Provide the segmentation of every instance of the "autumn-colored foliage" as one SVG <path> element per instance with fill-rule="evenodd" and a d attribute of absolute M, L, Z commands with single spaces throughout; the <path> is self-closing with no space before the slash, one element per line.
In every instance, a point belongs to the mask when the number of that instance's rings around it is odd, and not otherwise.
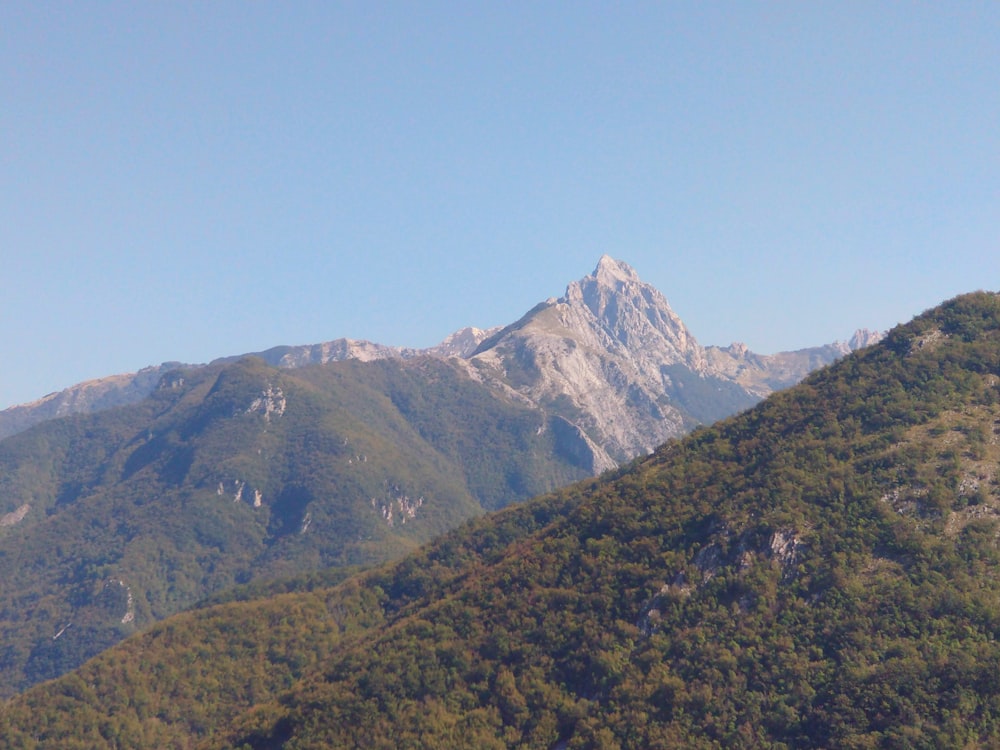
<path fill-rule="evenodd" d="M 746 747 L 827 748 L 982 747 L 1000 744 L 1000 443 L 1000 298 L 980 293 L 958 298 L 893 331 L 883 344 L 861 351 L 739 416 L 696 431 L 615 472 L 470 522 L 394 564 L 365 571 L 337 585 L 218 605 L 177 616 L 113 648 L 72 674 L 28 691 L 3 707 L 0 732 L 18 747 L 330 748 L 471 747 L 605 748 Z"/>

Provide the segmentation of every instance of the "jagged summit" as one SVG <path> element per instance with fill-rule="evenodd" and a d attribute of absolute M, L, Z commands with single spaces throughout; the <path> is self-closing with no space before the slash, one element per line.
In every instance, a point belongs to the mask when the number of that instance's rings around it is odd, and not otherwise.
<path fill-rule="evenodd" d="M 650 347 L 656 349 L 657 366 L 682 361 L 694 369 L 701 370 L 704 366 L 704 356 L 700 346 L 680 318 L 673 311 L 664 295 L 652 286 L 642 281 L 629 265 L 605 255 L 600 260 L 593 274 L 569 285 L 562 301 L 570 307 L 584 305 L 596 319 L 588 324 L 598 326 L 613 340 L 630 349 L 643 349 Z"/>
<path fill-rule="evenodd" d="M 709 422 L 752 404 L 776 389 L 791 385 L 812 369 L 846 354 L 855 344 L 872 340 L 877 334 L 858 336 L 848 345 L 831 345 L 795 352 L 760 356 L 739 345 L 723 349 L 701 346 L 661 292 L 642 280 L 628 263 L 603 254 L 593 273 L 569 284 L 562 297 L 539 304 L 512 325 L 485 339 L 467 360 L 475 376 L 507 388 L 580 426 L 600 449 L 595 451 L 594 470 L 648 451 L 668 439 L 679 436 L 698 423 Z"/>
<path fill-rule="evenodd" d="M 610 285 L 620 282 L 639 281 L 639 276 L 632 267 L 623 261 L 615 259 L 606 254 L 601 256 L 593 273 L 592 277 L 599 282 Z"/>
<path fill-rule="evenodd" d="M 507 384 L 534 402 L 575 421 L 600 447 L 593 465 L 599 469 L 651 449 L 667 438 L 679 435 L 695 423 L 709 416 L 685 409 L 677 398 L 679 382 L 706 375 L 706 353 L 658 290 L 643 281 L 627 263 L 603 255 L 592 274 L 569 284 L 561 298 L 538 305 L 519 321 L 483 343 L 470 360 L 478 376 Z M 748 405 L 753 400 L 742 391 L 739 405 Z"/>
<path fill-rule="evenodd" d="M 744 346 L 702 347 L 659 290 L 642 280 L 630 264 L 606 254 L 601 256 L 592 273 L 567 285 L 563 296 L 542 301 L 511 325 L 491 329 L 463 328 L 432 348 L 417 349 L 344 338 L 305 346 L 280 346 L 254 354 L 270 364 L 284 368 L 323 365 L 340 360 L 365 361 L 429 357 L 455 359 L 473 377 L 515 399 L 543 407 L 581 429 L 586 439 L 595 442 L 592 468 L 596 472 L 641 453 L 701 422 L 710 422 L 793 383 L 810 371 L 878 338 L 878 332 L 859 331 L 849 342 L 772 355 L 757 355 Z M 82 384 L 45 399 L 43 403 L 16 407 L 0 412 L 0 439 L 53 416 L 133 403 L 147 396 L 170 367 L 166 365 L 136 374 Z"/>

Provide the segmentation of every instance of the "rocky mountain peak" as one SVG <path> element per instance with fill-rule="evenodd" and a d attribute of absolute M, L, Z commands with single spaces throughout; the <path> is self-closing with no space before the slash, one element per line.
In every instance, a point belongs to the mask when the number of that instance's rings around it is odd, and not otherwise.
<path fill-rule="evenodd" d="M 581 313 L 585 307 L 591 315 L 578 315 L 574 328 L 594 328 L 612 341 L 634 352 L 656 349 L 657 364 L 682 362 L 699 371 L 704 365 L 703 351 L 680 318 L 674 313 L 665 297 L 655 288 L 641 280 L 636 272 L 626 263 L 603 255 L 593 274 L 570 284 L 560 302 Z"/>
<path fill-rule="evenodd" d="M 609 286 L 616 286 L 622 283 L 641 281 L 633 268 L 623 261 L 617 260 L 606 254 L 600 258 L 592 276 L 598 283 Z"/>
<path fill-rule="evenodd" d="M 594 448 L 593 472 L 648 451 L 666 439 L 680 435 L 696 423 L 715 420 L 802 378 L 809 371 L 879 339 L 884 334 L 861 329 L 847 342 L 772 355 L 757 355 L 739 342 L 725 348 L 701 346 L 658 289 L 641 280 L 630 264 L 603 254 L 592 273 L 568 285 L 563 296 L 542 301 L 511 325 L 485 330 L 469 327 L 457 331 L 436 346 L 420 349 L 385 345 L 363 340 L 342 339 L 304 346 L 281 346 L 253 354 L 273 366 L 295 368 L 348 359 L 365 362 L 388 359 L 451 358 L 475 380 L 515 401 L 544 409 L 549 416 L 565 418 Z M 85 383 L 32 404 L 0 411 L 0 439 L 46 419 L 140 401 L 156 388 L 165 372 L 181 367 L 176 363 L 132 374 Z M 562 447 L 583 445 L 569 430 L 563 430 Z"/>
<path fill-rule="evenodd" d="M 594 470 L 650 450 L 667 439 L 685 433 L 694 423 L 709 421 L 750 405 L 775 389 L 796 383 L 809 371 L 848 353 L 835 345 L 773 355 L 757 355 L 740 342 L 723 349 L 701 346 L 658 289 L 641 280 L 629 264 L 604 254 L 592 274 L 569 284 L 563 297 L 542 302 L 513 324 L 484 340 L 467 359 L 470 375 L 575 423 L 596 445 Z M 857 341 L 867 340 L 867 334 L 858 333 Z"/>
<path fill-rule="evenodd" d="M 649 450 L 667 438 L 681 434 L 688 427 L 688 418 L 670 404 L 678 379 L 693 378 L 697 381 L 706 371 L 705 352 L 659 291 L 643 281 L 628 264 L 604 255 L 592 274 L 568 285 L 564 296 L 538 305 L 515 324 L 482 343 L 469 360 L 476 377 L 503 384 L 550 412 L 569 419 L 591 437 L 604 455 L 595 457 L 594 466 L 599 468 Z"/>

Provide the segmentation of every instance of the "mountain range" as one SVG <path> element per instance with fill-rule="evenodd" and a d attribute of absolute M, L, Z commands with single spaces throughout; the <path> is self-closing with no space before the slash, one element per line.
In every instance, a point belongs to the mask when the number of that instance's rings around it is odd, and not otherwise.
<path fill-rule="evenodd" d="M 231 748 L 427 747 L 648 748 L 692 747 L 851 748 L 994 747 L 1000 740 L 1000 338 L 1000 294 L 976 293 L 951 300 L 749 409 L 667 443 L 613 471 L 466 523 L 398 561 L 336 581 L 313 576 L 259 590 L 236 590 L 212 604 L 168 618 L 59 679 L 30 689 L 0 708 L 0 732 L 14 748 Z"/>
<path fill-rule="evenodd" d="M 738 342 L 727 347 L 701 346 L 659 291 L 642 281 L 628 264 L 604 255 L 591 275 L 569 285 L 562 297 L 541 302 L 513 325 L 484 330 L 471 326 L 458 330 L 436 346 L 424 349 L 390 346 L 362 340 L 342 339 L 306 346 L 281 346 L 241 356 L 255 356 L 276 367 L 293 368 L 346 360 L 370 361 L 383 359 L 458 358 L 470 364 L 469 374 L 486 373 L 486 379 L 496 390 L 511 392 L 510 370 L 515 371 L 513 387 L 520 397 L 550 405 L 565 394 L 576 409 L 591 412 L 589 420 L 602 434 L 596 435 L 605 452 L 623 459 L 654 448 L 662 437 L 674 437 L 695 425 L 733 412 L 735 401 L 744 406 L 799 381 L 807 372 L 879 340 L 882 333 L 859 328 L 847 341 L 769 355 L 756 354 Z M 0 410 L 0 440 L 49 419 L 135 403 L 153 393 L 166 373 L 198 366 L 169 362 L 130 373 L 87 381 L 31 402 Z M 627 404 L 630 392 L 654 418 L 642 424 L 653 429 L 651 434 L 611 425 L 613 409 Z M 709 392 L 707 396 L 685 393 L 683 382 L 693 375 L 700 381 L 694 390 Z M 212 364 L 240 359 L 229 355 Z M 597 382 L 601 398 L 590 389 Z"/>
<path fill-rule="evenodd" d="M 370 565 L 399 557 L 472 517 L 615 468 L 696 427 L 741 410 L 847 352 L 846 344 L 768 356 L 755 355 L 737 344 L 724 349 L 700 346 L 658 291 L 641 281 L 629 265 L 604 256 L 592 275 L 569 285 L 563 298 L 546 300 L 508 327 L 487 331 L 463 329 L 432 350 L 410 350 L 342 340 L 312 346 L 284 347 L 198 366 L 171 364 L 84 384 L 4 413 L 19 428 L 0 445 L 0 696 L 59 675 L 137 630 L 234 585 L 273 580 L 309 571 Z M 878 337 L 862 331 L 852 341 L 859 347 Z"/>

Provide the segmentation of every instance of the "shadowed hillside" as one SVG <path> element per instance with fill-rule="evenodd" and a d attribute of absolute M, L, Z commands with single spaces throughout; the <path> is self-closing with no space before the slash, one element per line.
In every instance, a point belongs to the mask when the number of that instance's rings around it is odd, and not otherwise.
<path fill-rule="evenodd" d="M 10 507 L 0 517 L 0 696 L 63 673 L 134 631 L 234 584 L 285 577 L 330 566 L 364 565 L 394 559 L 473 516 L 589 475 L 590 464 L 580 460 L 574 436 L 536 410 L 496 398 L 445 360 L 344 362 L 285 371 L 251 358 L 228 364 L 166 374 L 154 396 L 136 405 L 47 422 L 0 443 L 0 498 Z"/>

